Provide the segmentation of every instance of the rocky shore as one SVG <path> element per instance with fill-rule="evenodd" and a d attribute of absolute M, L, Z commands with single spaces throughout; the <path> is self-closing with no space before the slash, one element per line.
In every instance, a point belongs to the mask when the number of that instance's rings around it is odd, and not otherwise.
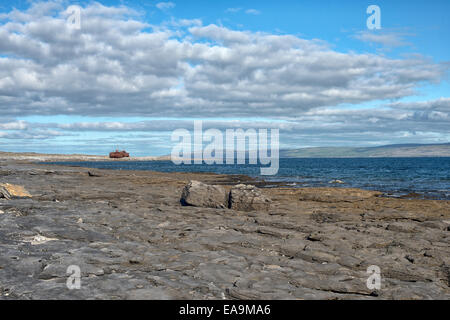
<path fill-rule="evenodd" d="M 31 195 L 0 197 L 0 299 L 450 299 L 450 201 L 393 199 L 382 197 L 380 193 L 355 189 L 331 188 L 298 189 L 286 188 L 252 188 L 253 181 L 249 177 L 209 174 L 114 171 L 36 164 L 4 157 L 0 162 L 0 183 L 21 186 Z M 192 180 L 212 186 L 211 197 L 199 201 L 194 192 L 184 191 Z M 67 268 L 72 265 L 79 266 L 81 273 L 81 288 L 69 290 L 66 284 L 68 277 Z M 381 289 L 368 289 L 368 267 L 373 265 L 380 267 Z M 226 193 L 214 198 L 214 190 Z M 248 198 L 253 205 L 244 205 Z M 184 192 L 185 201 L 179 201 Z"/>

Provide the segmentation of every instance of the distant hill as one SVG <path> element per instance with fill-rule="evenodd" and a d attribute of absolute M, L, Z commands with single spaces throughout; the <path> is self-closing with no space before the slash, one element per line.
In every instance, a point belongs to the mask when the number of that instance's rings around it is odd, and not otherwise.
<path fill-rule="evenodd" d="M 443 144 L 397 144 L 372 147 L 315 147 L 292 149 L 280 150 L 280 157 L 285 158 L 304 158 L 343 157 L 347 158 L 360 157 L 450 157 L 450 143 Z"/>

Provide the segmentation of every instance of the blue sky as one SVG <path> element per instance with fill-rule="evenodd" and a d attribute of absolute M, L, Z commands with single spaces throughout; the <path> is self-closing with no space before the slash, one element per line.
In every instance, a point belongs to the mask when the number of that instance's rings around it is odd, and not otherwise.
<path fill-rule="evenodd" d="M 9 68 L 0 73 L 0 109 L 4 115 L 0 122 L 0 151 L 39 151 L 44 147 L 51 152 L 104 153 L 117 145 L 139 155 L 170 153 L 170 132 L 194 119 L 202 119 L 221 129 L 229 128 L 231 121 L 239 121 L 241 127 L 263 127 L 265 122 L 285 125 L 280 131 L 281 143 L 285 148 L 329 145 L 366 146 L 393 143 L 437 143 L 449 141 L 450 84 L 448 70 L 450 63 L 449 19 L 450 1 L 222 1 L 202 0 L 180 1 L 62 1 L 43 2 L 15 0 L 0 4 L 0 56 Z M 82 7 L 82 28 L 78 33 L 62 28 L 58 39 L 48 25 L 63 23 L 66 16 L 62 13 L 71 3 Z M 368 30 L 366 8 L 373 3 L 381 8 L 381 30 Z M 95 28 L 95 23 L 110 25 L 110 29 Z"/>

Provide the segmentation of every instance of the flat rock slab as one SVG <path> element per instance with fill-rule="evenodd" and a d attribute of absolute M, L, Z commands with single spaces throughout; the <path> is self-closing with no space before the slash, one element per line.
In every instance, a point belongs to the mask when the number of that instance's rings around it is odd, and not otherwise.
<path fill-rule="evenodd" d="M 358 201 L 382 195 L 382 193 L 377 191 L 361 190 L 362 189 L 348 188 L 305 188 L 299 190 L 299 200 L 302 201 L 330 202 L 347 202 Z"/>

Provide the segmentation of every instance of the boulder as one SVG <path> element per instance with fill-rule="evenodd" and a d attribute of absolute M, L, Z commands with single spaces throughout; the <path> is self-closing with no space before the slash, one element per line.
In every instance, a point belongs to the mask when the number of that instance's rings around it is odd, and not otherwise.
<path fill-rule="evenodd" d="M 192 180 L 183 189 L 180 201 L 182 205 L 189 206 L 203 207 L 216 208 L 227 208 L 228 206 L 227 192 L 223 187 L 215 185 L 208 185 L 199 181 Z"/>
<path fill-rule="evenodd" d="M 31 196 L 25 188 L 21 186 L 9 184 L 10 183 L 0 183 L 0 198 L 12 199 L 13 198 L 31 197 Z"/>
<path fill-rule="evenodd" d="M 232 209 L 242 211 L 248 211 L 267 210 L 270 208 L 271 200 L 262 194 L 260 190 L 256 186 L 240 184 L 235 186 L 230 190 L 229 197 L 229 208 Z"/>

